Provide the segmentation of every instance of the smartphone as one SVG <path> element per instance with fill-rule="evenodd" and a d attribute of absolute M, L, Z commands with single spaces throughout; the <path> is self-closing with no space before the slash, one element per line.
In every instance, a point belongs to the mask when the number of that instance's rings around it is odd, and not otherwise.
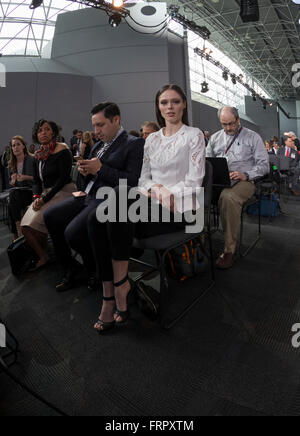
<path fill-rule="evenodd" d="M 72 194 L 74 198 L 83 198 L 87 196 L 88 195 L 84 192 L 80 191 L 76 192 L 73 192 Z"/>

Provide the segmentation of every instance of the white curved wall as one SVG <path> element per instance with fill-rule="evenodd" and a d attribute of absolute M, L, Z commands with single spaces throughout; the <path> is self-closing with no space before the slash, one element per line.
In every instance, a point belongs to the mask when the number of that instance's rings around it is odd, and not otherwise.
<path fill-rule="evenodd" d="M 186 88 L 184 48 L 182 40 L 171 34 L 164 38 L 136 33 L 123 22 L 117 30 L 109 26 L 107 14 L 91 8 L 59 15 L 57 20 L 56 29 L 52 47 L 51 59 L 21 58 L 1 58 L 0 62 L 4 64 L 7 70 L 7 88 L 0 88 L 1 150 L 13 135 L 22 134 L 30 142 L 32 124 L 41 117 L 53 119 L 63 126 L 63 133 L 68 141 L 74 128 L 91 129 L 90 118 L 90 111 L 93 105 L 106 100 L 114 101 L 120 106 L 122 113 L 122 123 L 127 130 L 138 129 L 143 121 L 155 119 L 154 101 L 157 90 L 167 83 L 174 82 Z"/>

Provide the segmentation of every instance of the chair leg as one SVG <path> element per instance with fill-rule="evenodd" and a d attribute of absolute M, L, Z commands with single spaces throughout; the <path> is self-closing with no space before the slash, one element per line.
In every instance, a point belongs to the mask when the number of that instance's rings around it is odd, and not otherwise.
<path fill-rule="evenodd" d="M 186 315 L 200 300 L 204 298 L 209 291 L 214 287 L 215 283 L 214 279 L 213 279 L 208 287 L 188 305 L 179 313 L 171 320 L 167 322 L 164 321 L 165 316 L 167 307 L 166 303 L 167 299 L 167 294 L 169 286 L 168 285 L 168 281 L 164 265 L 168 251 L 165 251 L 161 257 L 161 267 L 160 271 L 161 277 L 161 295 L 160 318 L 160 322 L 161 326 L 165 329 L 170 329 Z M 212 273 L 214 277 L 214 270 Z"/>
<path fill-rule="evenodd" d="M 18 341 L 11 331 L 5 326 L 6 332 L 6 343 L 7 341 L 6 347 L 9 351 L 5 354 L 1 355 L 0 356 L 4 362 L 8 359 L 10 359 L 13 355 L 13 361 L 6 365 L 9 367 L 17 363 L 19 350 L 19 343 Z M 4 325 L 5 325 L 1 319 L 0 318 L 0 322 Z"/>
<path fill-rule="evenodd" d="M 260 195 L 258 210 L 259 208 L 258 215 L 258 233 L 255 239 L 249 247 L 243 252 L 242 251 L 243 240 L 244 232 L 244 220 L 243 216 L 244 212 L 244 207 L 242 210 L 241 219 L 240 236 L 238 253 L 240 258 L 246 257 L 250 252 L 257 244 L 261 238 L 261 206 L 262 198 Z"/>

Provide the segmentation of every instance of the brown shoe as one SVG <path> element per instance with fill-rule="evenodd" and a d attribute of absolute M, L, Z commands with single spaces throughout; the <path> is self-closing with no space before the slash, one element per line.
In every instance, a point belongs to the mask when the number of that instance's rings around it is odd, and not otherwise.
<path fill-rule="evenodd" d="M 234 260 L 234 255 L 231 253 L 224 253 L 220 255 L 216 263 L 217 267 L 217 268 L 225 270 L 230 268 L 233 266 L 235 259 Z"/>
<path fill-rule="evenodd" d="M 291 189 L 292 194 L 296 196 L 299 196 L 300 195 L 295 189 Z"/>

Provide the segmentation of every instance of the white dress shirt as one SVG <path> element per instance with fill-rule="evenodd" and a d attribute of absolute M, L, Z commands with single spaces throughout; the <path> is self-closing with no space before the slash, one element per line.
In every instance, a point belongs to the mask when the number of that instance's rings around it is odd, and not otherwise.
<path fill-rule="evenodd" d="M 203 133 L 197 128 L 189 127 L 184 125 L 176 134 L 169 137 L 164 136 L 163 129 L 150 135 L 146 140 L 144 151 L 144 160 L 141 175 L 139 182 L 139 187 L 146 190 L 157 184 L 161 184 L 166 188 L 174 195 L 176 210 L 181 213 L 195 209 L 195 195 L 188 201 L 185 190 L 189 189 L 189 191 L 202 187 L 203 180 L 205 175 L 205 141 Z"/>
<path fill-rule="evenodd" d="M 222 130 L 212 135 L 207 147 L 206 152 L 206 157 L 226 157 L 228 162 L 229 172 L 235 172 L 235 171 L 248 174 L 250 180 L 263 176 L 269 173 L 269 157 L 262 139 L 259 134 L 244 127 L 227 154 L 225 154 L 227 148 L 230 144 L 232 142 L 233 136 L 228 135 L 224 130 Z"/>

